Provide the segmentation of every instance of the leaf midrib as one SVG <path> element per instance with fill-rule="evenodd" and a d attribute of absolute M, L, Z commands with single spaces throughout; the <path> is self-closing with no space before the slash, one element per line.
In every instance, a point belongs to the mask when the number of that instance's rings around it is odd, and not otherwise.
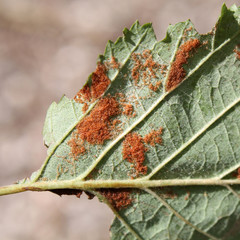
<path fill-rule="evenodd" d="M 26 183 L 11 185 L 16 188 L 34 188 L 26 190 L 31 190 L 38 189 L 34 191 L 43 191 L 54 189 L 77 189 L 86 190 L 104 188 L 151 188 L 158 187 L 181 186 L 217 186 L 236 185 L 240 185 L 240 179 L 225 179 L 211 178 L 193 179 L 187 178 L 185 179 L 179 179 L 157 180 L 145 180 L 141 179 L 131 180 L 132 179 L 124 180 L 90 180 L 84 181 L 76 179 L 68 180 L 54 181 L 44 181 L 32 183 Z"/>
<path fill-rule="evenodd" d="M 226 187 L 226 185 L 240 185 L 240 179 L 221 179 L 217 178 L 199 179 L 192 179 L 189 178 L 185 179 L 179 179 L 157 180 L 148 180 L 140 179 L 130 180 L 132 179 L 124 180 L 90 180 L 84 181 L 76 179 L 68 180 L 58 180 L 33 182 L 29 182 L 0 187 L 0 196 L 19 192 L 28 191 L 28 190 L 33 191 L 46 191 L 54 189 L 76 189 L 87 190 L 105 188 L 152 188 L 156 187 L 183 186 L 222 186 Z"/>

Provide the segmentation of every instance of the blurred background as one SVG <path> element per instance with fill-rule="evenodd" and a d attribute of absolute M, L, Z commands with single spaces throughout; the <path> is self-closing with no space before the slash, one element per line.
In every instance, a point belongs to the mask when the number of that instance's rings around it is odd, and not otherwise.
<path fill-rule="evenodd" d="M 95 69 L 97 56 L 103 53 L 106 44 L 109 39 L 115 41 L 121 35 L 124 27 L 130 28 L 133 23 L 138 19 L 141 24 L 152 22 L 158 39 L 163 39 L 168 25 L 191 19 L 200 33 L 205 33 L 211 30 L 220 14 L 221 6 L 224 1 L 218 0 L 123 0 L 119 1 L 101 0 L 0 0 L 0 185 L 10 184 L 27 176 L 40 167 L 46 157 L 46 150 L 43 144 L 41 132 L 46 112 L 51 102 L 58 101 L 64 93 L 70 98 L 79 90 L 91 72 Z M 96 199 L 89 200 L 83 194 L 80 200 L 72 196 L 59 197 L 50 193 L 35 193 L 28 192 L 15 195 L 0 197 L 0 240 L 102 240 L 109 239 L 109 227 L 113 218 L 111 211 Z M 235 3 L 240 6 L 240 1 L 225 0 L 228 7 Z"/>

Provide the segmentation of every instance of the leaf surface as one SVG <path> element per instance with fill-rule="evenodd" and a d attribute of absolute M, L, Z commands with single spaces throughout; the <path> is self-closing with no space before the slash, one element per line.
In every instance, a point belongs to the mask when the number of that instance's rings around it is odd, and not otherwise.
<path fill-rule="evenodd" d="M 106 47 L 104 55 L 99 56 L 97 68 L 90 76 L 83 89 L 71 100 L 64 96 L 59 103 L 53 103 L 49 108 L 43 130 L 45 144 L 49 147 L 48 156 L 41 169 L 29 179 L 18 183 L 27 190 L 39 190 L 74 189 L 87 191 L 97 196 L 113 210 L 116 216 L 111 228 L 111 239 L 152 239 L 170 240 L 239 239 L 240 205 L 240 190 L 237 170 L 240 166 L 240 82 L 240 8 L 233 6 L 229 9 L 224 5 L 218 22 L 210 33 L 201 36 L 190 21 L 182 22 L 168 28 L 165 40 L 157 41 L 151 24 L 140 25 L 137 21 L 130 30 L 124 28 L 123 35 L 115 43 L 109 42 Z"/>

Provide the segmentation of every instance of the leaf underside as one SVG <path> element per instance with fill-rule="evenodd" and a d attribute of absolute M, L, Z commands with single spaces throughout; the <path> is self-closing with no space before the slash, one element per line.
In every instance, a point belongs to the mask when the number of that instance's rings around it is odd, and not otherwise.
<path fill-rule="evenodd" d="M 240 8 L 234 6 L 229 9 L 224 5 L 218 22 L 210 33 L 201 35 L 196 31 L 192 23 L 188 21 L 169 26 L 165 39 L 157 41 L 151 24 L 140 25 L 137 21 L 129 30 L 125 28 L 123 36 L 114 43 L 108 42 L 104 55 L 99 57 L 97 69 L 89 78 L 83 90 L 72 100 L 64 96 L 59 103 L 53 103 L 48 110 L 43 132 L 45 143 L 48 147 L 48 156 L 41 169 L 29 179 L 23 180 L 18 184 L 55 184 L 56 188 L 77 188 L 90 191 L 111 207 L 117 216 L 111 227 L 111 238 L 115 240 L 126 239 L 196 240 L 213 239 L 239 240 L 240 212 L 240 190 L 239 183 L 231 186 L 225 183 L 237 180 L 237 171 L 240 166 L 240 58 L 239 52 L 240 36 Z"/>

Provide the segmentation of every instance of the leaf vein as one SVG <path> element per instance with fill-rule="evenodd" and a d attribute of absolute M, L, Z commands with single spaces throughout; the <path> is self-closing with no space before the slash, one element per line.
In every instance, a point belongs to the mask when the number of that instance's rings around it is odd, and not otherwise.
<path fill-rule="evenodd" d="M 205 236 L 209 237 L 212 240 L 219 240 L 219 239 L 215 237 L 210 234 L 205 232 L 197 227 L 191 223 L 186 219 L 182 216 L 173 208 L 164 200 L 163 199 L 162 197 L 158 195 L 153 191 L 149 189 L 144 189 L 144 191 L 145 191 L 156 198 L 157 199 L 169 210 L 177 217 L 188 225 L 190 226 L 197 231 Z"/>
<path fill-rule="evenodd" d="M 149 179 L 154 175 L 163 167 L 168 163 L 171 161 L 185 149 L 194 141 L 199 137 L 211 126 L 221 117 L 236 105 L 240 102 L 240 97 L 233 102 L 225 109 L 218 114 L 218 116 L 217 116 L 210 121 L 201 129 L 185 143 L 175 152 L 173 153 L 167 158 L 158 166 L 152 171 L 152 173 L 142 179 Z"/>

